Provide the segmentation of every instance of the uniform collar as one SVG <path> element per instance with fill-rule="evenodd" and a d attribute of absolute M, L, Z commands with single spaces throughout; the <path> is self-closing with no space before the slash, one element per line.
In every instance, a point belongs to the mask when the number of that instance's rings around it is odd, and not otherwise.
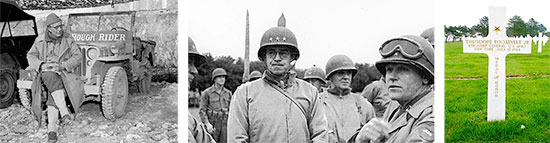
<path fill-rule="evenodd" d="M 290 87 L 294 84 L 295 80 L 296 74 L 295 72 L 290 72 L 284 73 L 287 75 L 284 75 L 282 80 L 278 81 L 270 71 L 266 70 L 263 75 L 262 79 L 268 83 L 271 84 L 273 84 L 283 89 L 285 89 Z"/>
<path fill-rule="evenodd" d="M 215 82 L 213 85 L 208 88 L 208 91 L 212 93 L 218 93 L 216 91 Z M 231 92 L 229 90 L 224 87 L 222 87 L 222 92 Z"/>
<path fill-rule="evenodd" d="M 433 91 L 430 91 L 423 97 L 411 106 L 407 107 L 408 110 L 405 110 L 414 118 L 418 118 L 420 115 L 424 110 L 425 109 L 431 106 L 433 106 L 433 95 L 434 95 Z"/>
<path fill-rule="evenodd" d="M 332 88 L 328 88 L 326 91 L 330 93 L 339 97 L 342 97 L 347 95 L 351 93 L 351 88 L 349 89 L 345 89 L 339 90 L 335 88 L 337 87 L 330 87 Z"/>

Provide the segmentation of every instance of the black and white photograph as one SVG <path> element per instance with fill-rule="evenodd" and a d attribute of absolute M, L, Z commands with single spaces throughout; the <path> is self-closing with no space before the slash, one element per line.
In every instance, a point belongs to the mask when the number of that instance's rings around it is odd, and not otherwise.
<path fill-rule="evenodd" d="M 434 102 L 434 87 L 435 66 L 434 55 L 434 1 L 292 1 L 288 0 L 270 1 L 249 1 L 245 0 L 229 1 L 218 0 L 204 1 L 192 0 L 187 3 L 188 57 L 188 92 L 188 142 L 335 142 L 435 142 L 433 106 Z"/>
<path fill-rule="evenodd" d="M 85 143 L 160 142 L 178 142 L 177 78 L 177 35 L 178 13 L 177 0 L 22 0 L 0 0 L 1 13 L 0 84 L 0 142 L 7 143 L 33 142 L 64 143 L 74 142 Z"/>

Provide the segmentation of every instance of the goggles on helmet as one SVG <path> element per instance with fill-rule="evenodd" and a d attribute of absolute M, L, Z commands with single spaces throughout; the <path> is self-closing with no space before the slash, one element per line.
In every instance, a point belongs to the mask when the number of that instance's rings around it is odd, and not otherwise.
<path fill-rule="evenodd" d="M 393 46 L 394 45 L 387 45 L 380 48 L 379 51 L 380 53 L 384 58 L 392 56 L 397 52 L 399 52 L 405 57 L 409 59 L 417 59 L 423 56 L 424 50 L 420 44 L 415 41 L 411 41 L 413 40 L 406 42 L 401 42 L 397 45 Z M 404 40 L 406 39 L 401 39 Z M 408 48 L 403 48 L 406 47 Z"/>

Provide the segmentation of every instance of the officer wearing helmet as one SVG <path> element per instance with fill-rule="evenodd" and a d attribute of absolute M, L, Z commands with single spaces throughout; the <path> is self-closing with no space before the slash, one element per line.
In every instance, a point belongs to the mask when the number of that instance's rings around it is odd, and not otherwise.
<path fill-rule="evenodd" d="M 351 84 L 353 76 L 358 72 L 352 60 L 348 57 L 344 55 L 335 55 L 329 59 L 326 65 L 326 72 L 327 74 L 325 78 L 329 83 L 330 85 L 326 92 L 321 93 L 321 97 L 323 101 L 323 105 L 327 119 L 329 132 L 328 135 L 329 142 L 345 143 L 354 133 L 358 129 L 370 119 L 375 117 L 374 109 L 371 104 L 367 102 L 359 95 L 351 92 Z"/>
<path fill-rule="evenodd" d="M 276 143 L 287 142 L 297 142 L 301 143 L 308 142 L 326 142 L 326 120 L 320 99 L 316 88 L 305 81 L 296 78 L 295 72 L 291 72 L 297 59 L 300 55 L 296 38 L 290 30 L 285 27 L 284 16 L 280 17 L 278 27 L 274 27 L 266 31 L 261 39 L 258 55 L 259 59 L 267 65 L 267 69 L 261 79 L 246 83 L 238 87 L 231 102 L 228 126 L 228 142 L 256 142 L 265 143 L 272 142 Z"/>
<path fill-rule="evenodd" d="M 309 68 L 304 71 L 304 80 L 308 82 L 317 88 L 319 92 L 320 93 L 324 92 L 324 87 L 322 87 L 326 85 L 326 83 L 324 79 L 326 75 L 325 72 L 321 68 L 317 67 L 314 65 L 313 67 Z"/>
<path fill-rule="evenodd" d="M 250 73 L 250 78 L 249 82 L 252 81 L 253 81 L 262 77 L 262 73 L 258 71 L 254 71 Z"/>
<path fill-rule="evenodd" d="M 200 103 L 199 112 L 202 122 L 206 125 L 208 132 L 210 132 L 214 139 L 218 142 L 227 142 L 227 122 L 229 107 L 231 99 L 232 94 L 230 90 L 226 89 L 224 86 L 226 79 L 227 75 L 226 71 L 222 68 L 217 68 L 212 71 L 212 79 L 215 83 L 210 87 L 203 91 L 201 96 Z"/>
<path fill-rule="evenodd" d="M 213 138 L 211 136 L 207 131 L 205 126 L 197 119 L 189 113 L 188 114 L 188 142 L 191 143 L 208 143 L 215 142 Z M 200 54 L 197 50 L 193 41 L 189 36 L 188 39 L 188 77 L 189 75 L 188 80 L 190 84 L 198 73 L 198 71 L 196 67 L 204 63 L 206 58 Z"/>
<path fill-rule="evenodd" d="M 365 142 L 433 142 L 434 128 L 433 101 L 434 63 L 433 48 L 428 41 L 423 38 L 418 36 L 407 35 L 401 37 L 388 40 L 380 47 L 380 53 L 383 58 L 376 63 L 376 67 L 385 77 L 386 84 L 390 98 L 395 101 L 391 102 L 382 119 L 375 118 L 371 120 L 360 129 L 356 137 L 349 141 Z"/>
<path fill-rule="evenodd" d="M 427 40 L 428 40 L 428 41 L 432 46 L 433 48 L 434 46 L 434 27 L 430 27 L 432 28 L 429 28 L 424 31 L 420 34 L 420 36 Z"/>

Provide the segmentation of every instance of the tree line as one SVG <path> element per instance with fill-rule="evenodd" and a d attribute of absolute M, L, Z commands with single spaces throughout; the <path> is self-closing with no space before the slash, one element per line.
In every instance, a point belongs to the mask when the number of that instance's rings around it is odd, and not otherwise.
<path fill-rule="evenodd" d="M 539 32 L 542 32 L 545 36 L 550 36 L 550 32 L 548 32 L 546 27 L 541 23 L 537 21 L 533 18 L 530 18 L 526 23 L 520 16 L 516 15 L 511 18 L 508 21 L 506 29 L 507 30 L 506 34 L 510 37 L 514 37 L 518 36 L 520 37 L 527 36 L 531 36 L 533 37 L 538 36 Z M 479 23 L 470 27 L 464 25 L 454 26 L 450 26 L 444 25 L 445 38 L 445 42 L 449 42 L 460 41 L 462 37 L 476 37 L 480 36 L 485 37 L 488 35 L 488 18 L 489 17 L 485 16 L 479 19 Z"/>
<path fill-rule="evenodd" d="M 228 89 L 234 92 L 238 86 L 242 84 L 242 78 L 244 70 L 244 59 L 240 58 L 240 57 L 236 59 L 230 56 L 220 56 L 214 57 L 209 53 L 205 53 L 207 54 L 203 54 L 206 58 L 206 62 L 203 64 L 197 67 L 199 73 L 190 85 L 190 90 L 197 90 L 202 91 L 209 87 L 213 84 L 211 73 L 216 68 L 221 68 L 225 69 L 228 75 L 224 86 Z M 380 79 L 382 75 L 379 72 L 374 65 L 367 63 L 356 63 L 355 66 L 358 70 L 357 74 L 353 78 L 351 86 L 352 88 L 352 92 L 358 93 L 362 91 L 364 87 L 372 82 Z M 259 71 L 263 73 L 267 68 L 264 62 L 258 61 L 250 61 L 250 72 L 255 71 Z M 303 79 L 305 69 L 295 68 L 297 74 L 297 78 Z M 324 69 L 324 64 L 322 65 L 315 65 Z"/>

